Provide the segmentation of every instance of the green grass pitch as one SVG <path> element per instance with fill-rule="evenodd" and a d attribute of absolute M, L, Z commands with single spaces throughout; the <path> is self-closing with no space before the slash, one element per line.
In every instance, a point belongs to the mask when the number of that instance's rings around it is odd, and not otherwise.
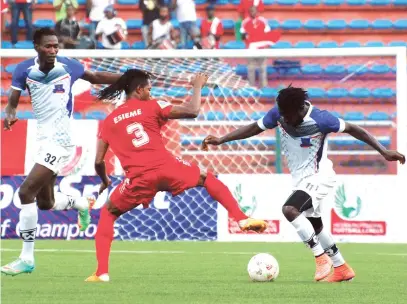
<path fill-rule="evenodd" d="M 300 243 L 231 243 L 207 242 L 114 242 L 111 256 L 110 283 L 85 283 L 84 279 L 95 270 L 94 242 L 90 241 L 36 241 L 36 270 L 30 275 L 22 275 L 14 277 L 1 276 L 1 304 L 57 304 L 118 303 L 122 304 L 145 303 L 203 303 L 213 304 L 234 303 L 263 303 L 302 304 L 313 303 L 392 304 L 407 303 L 407 245 L 361 244 L 340 244 L 340 248 L 345 257 L 356 272 L 355 281 L 337 284 L 313 283 L 314 263 L 311 252 Z M 259 252 L 269 252 L 276 257 L 280 265 L 280 276 L 275 282 L 255 283 L 249 281 L 246 269 L 247 264 L 252 255 Z M 7 263 L 19 255 L 20 241 L 1 241 L 1 264 Z"/>

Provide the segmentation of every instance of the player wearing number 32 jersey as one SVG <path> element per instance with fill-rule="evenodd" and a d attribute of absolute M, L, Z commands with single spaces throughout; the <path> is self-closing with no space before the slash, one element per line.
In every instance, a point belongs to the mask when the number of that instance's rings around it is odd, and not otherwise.
<path fill-rule="evenodd" d="M 267 226 L 265 222 L 248 218 L 240 209 L 237 202 L 227 187 L 211 173 L 203 171 L 196 165 L 175 157 L 165 148 L 161 133 L 161 129 L 169 119 L 194 118 L 199 114 L 201 99 L 201 88 L 206 84 L 207 75 L 199 74 L 192 80 L 193 90 L 192 100 L 182 105 L 172 105 L 164 101 L 151 99 L 150 92 L 151 88 L 150 75 L 142 70 L 132 69 L 126 72 L 117 82 L 101 92 L 99 98 L 103 100 L 117 98 L 124 91 L 127 97 L 126 102 L 114 110 L 105 120 L 99 136 L 95 166 L 96 171 L 103 181 L 99 193 L 107 188 L 110 182 L 105 170 L 104 159 L 107 149 L 110 147 L 118 158 L 125 172 L 126 178 L 113 192 L 106 204 L 102 209 L 95 238 L 98 267 L 95 274 L 85 280 L 89 282 L 109 281 L 108 264 L 111 243 L 113 238 L 113 225 L 118 216 L 141 204 L 146 207 L 152 200 L 158 191 L 168 191 L 175 196 L 188 189 L 198 186 L 205 187 L 209 194 L 227 209 L 232 218 L 238 221 L 240 228 L 244 231 L 251 230 L 261 232 L 265 230 Z"/>

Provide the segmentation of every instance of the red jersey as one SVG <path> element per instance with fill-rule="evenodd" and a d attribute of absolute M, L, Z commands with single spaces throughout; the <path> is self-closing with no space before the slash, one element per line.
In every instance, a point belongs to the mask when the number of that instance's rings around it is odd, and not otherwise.
<path fill-rule="evenodd" d="M 210 35 L 218 36 L 222 36 L 224 32 L 224 29 L 221 20 L 216 17 L 212 20 L 206 19 L 202 20 L 201 27 L 201 35 L 202 37 L 206 37 Z M 219 41 L 216 41 L 215 46 L 217 48 L 219 48 Z"/>
<path fill-rule="evenodd" d="M 143 172 L 157 168 L 163 165 L 168 161 L 169 157 L 174 158 L 170 152 L 165 147 L 161 133 L 161 129 L 166 123 L 172 107 L 170 103 L 158 100 L 141 101 L 136 99 L 129 99 L 122 105 L 117 108 L 106 117 L 98 137 L 108 144 L 119 160 L 125 172 L 127 177 L 136 176 Z"/>
<path fill-rule="evenodd" d="M 251 48 L 255 49 L 266 48 L 272 45 L 279 40 L 281 33 L 277 31 L 272 32 L 268 24 L 267 20 L 263 17 L 256 17 L 254 18 L 248 17 L 243 20 L 240 32 L 247 35 L 245 42 L 246 42 L 247 48 Z"/>
<path fill-rule="evenodd" d="M 262 0 L 241 0 L 239 5 L 238 8 L 238 12 L 243 15 L 243 18 L 245 18 L 249 16 L 249 9 L 253 6 L 255 6 L 256 7 L 258 12 L 263 12 L 264 10 L 264 4 Z"/>

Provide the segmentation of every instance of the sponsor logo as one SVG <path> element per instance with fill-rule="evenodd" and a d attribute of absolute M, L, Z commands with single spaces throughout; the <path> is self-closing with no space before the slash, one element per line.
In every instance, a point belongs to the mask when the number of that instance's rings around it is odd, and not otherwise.
<path fill-rule="evenodd" d="M 63 84 L 55 84 L 53 91 L 53 93 L 65 93 L 65 90 Z"/>
<path fill-rule="evenodd" d="M 311 138 L 301 138 L 301 142 L 300 147 L 305 148 L 307 148 L 312 147 Z"/>

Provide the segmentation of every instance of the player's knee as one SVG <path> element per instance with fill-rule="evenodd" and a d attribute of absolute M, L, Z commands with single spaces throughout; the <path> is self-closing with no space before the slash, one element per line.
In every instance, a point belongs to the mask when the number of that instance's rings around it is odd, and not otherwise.
<path fill-rule="evenodd" d="M 37 198 L 37 205 L 40 210 L 48 210 L 52 209 L 55 203 L 54 201 L 51 201 L 40 199 Z"/>
<path fill-rule="evenodd" d="M 294 220 L 297 217 L 304 211 L 312 207 L 312 199 L 309 194 L 301 190 L 296 190 L 287 200 L 285 204 L 283 205 L 282 210 L 283 213 L 286 218 L 290 221 Z"/>
<path fill-rule="evenodd" d="M 316 218 L 310 217 L 308 217 L 308 219 L 312 225 L 314 229 L 316 234 L 318 235 L 322 231 L 323 227 L 323 223 L 321 217 Z"/>
<path fill-rule="evenodd" d="M 283 205 L 282 209 L 282 213 L 283 213 L 287 220 L 291 222 L 292 221 L 301 214 L 294 206 L 289 206 Z"/>
<path fill-rule="evenodd" d="M 22 205 L 23 204 L 28 204 L 33 202 L 35 197 L 33 193 L 30 191 L 28 187 L 26 187 L 22 186 L 19 191 L 18 194 Z"/>

